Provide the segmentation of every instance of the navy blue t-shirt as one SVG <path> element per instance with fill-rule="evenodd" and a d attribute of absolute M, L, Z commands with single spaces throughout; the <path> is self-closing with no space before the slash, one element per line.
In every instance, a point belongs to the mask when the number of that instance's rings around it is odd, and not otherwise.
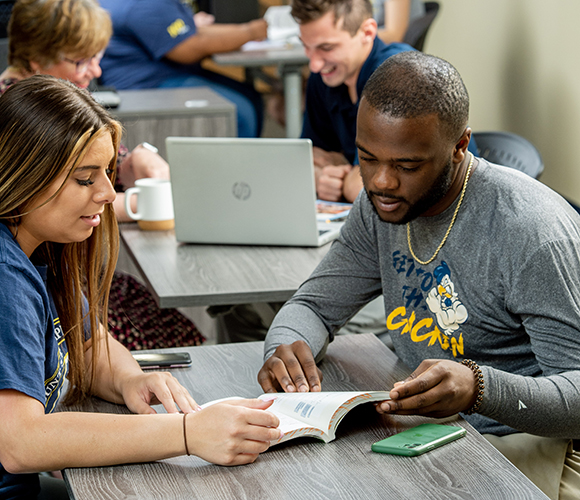
<path fill-rule="evenodd" d="M 191 9 L 177 0 L 100 0 L 100 5 L 110 13 L 113 24 L 113 34 L 101 63 L 103 74 L 101 78 L 103 84 L 113 86 L 119 89 L 133 89 L 158 87 L 165 79 L 194 74 L 201 68 L 198 64 L 184 65 L 173 63 L 163 56 L 186 39 L 194 35 L 196 30 Z"/>
<path fill-rule="evenodd" d="M 341 152 L 351 164 L 358 165 L 358 158 L 355 145 L 356 133 L 356 120 L 360 98 L 363 88 L 374 71 L 387 59 L 391 56 L 401 52 L 415 50 L 409 45 L 402 43 L 386 44 L 376 36 L 371 52 L 362 67 L 357 82 L 357 93 L 359 100 L 353 104 L 349 95 L 347 86 L 343 84 L 336 87 L 329 87 L 323 81 L 319 73 L 312 73 L 308 81 L 306 95 L 306 106 L 301 137 L 311 139 L 314 146 L 327 151 Z M 471 140 L 469 150 L 476 154 L 475 141 Z"/>
<path fill-rule="evenodd" d="M 2 316 L 2 326 L 0 330 L 0 390 L 9 389 L 18 391 L 40 401 L 45 406 L 45 413 L 51 413 L 55 408 L 61 396 L 68 369 L 68 351 L 54 302 L 46 287 L 47 266 L 34 266 L 14 239 L 11 232 L 4 224 L 0 224 L 0 312 Z M 39 490 L 38 474 L 8 474 L 0 464 L 0 498 L 35 498 Z"/>

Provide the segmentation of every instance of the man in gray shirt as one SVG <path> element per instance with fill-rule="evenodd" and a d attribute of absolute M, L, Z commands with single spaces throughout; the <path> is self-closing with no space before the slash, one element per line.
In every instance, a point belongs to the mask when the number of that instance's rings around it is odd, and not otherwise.
<path fill-rule="evenodd" d="M 314 362 L 339 328 L 366 303 L 383 293 L 388 328 L 398 356 L 415 372 L 406 380 L 396 384 L 390 394 L 392 399 L 377 406 L 379 412 L 444 417 L 460 412 L 481 432 L 495 436 L 525 437 L 524 454 L 534 449 L 526 444 L 539 436 L 558 439 L 562 446 L 552 454 L 558 469 L 554 480 L 580 496 L 580 454 L 572 449 L 572 440 L 580 440 L 580 217 L 563 199 L 539 182 L 515 170 L 491 164 L 467 152 L 471 131 L 468 124 L 469 97 L 459 74 L 448 62 L 415 51 L 394 55 L 378 68 L 363 90 L 357 121 L 357 145 L 364 186 L 338 239 L 318 268 L 277 315 L 266 338 L 265 363 L 257 378 L 266 392 L 321 390 L 320 373 Z"/>

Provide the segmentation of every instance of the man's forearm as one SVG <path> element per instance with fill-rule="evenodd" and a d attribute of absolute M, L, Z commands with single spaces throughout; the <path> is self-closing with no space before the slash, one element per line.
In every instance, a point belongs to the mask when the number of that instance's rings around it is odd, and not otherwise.
<path fill-rule="evenodd" d="M 501 371 L 485 366 L 481 366 L 485 382 L 485 394 L 483 403 L 479 413 L 511 427 L 519 431 L 549 437 L 580 439 L 580 371 L 571 371 L 545 377 L 527 377 Z"/>
<path fill-rule="evenodd" d="M 215 25 L 205 27 L 176 46 L 164 55 L 167 59 L 180 64 L 192 64 L 201 61 L 201 60 L 214 54 L 237 50 L 243 44 L 256 38 L 254 31 L 247 23 L 242 25 L 231 25 L 233 28 L 224 34 L 221 29 L 216 29 Z"/>
<path fill-rule="evenodd" d="M 264 360 L 268 359 L 273 353 L 278 345 L 286 344 L 290 344 L 298 340 L 304 340 L 309 346 L 315 358 L 316 356 L 323 351 L 328 342 L 329 335 L 323 322 L 311 309 L 306 306 L 299 304 L 287 304 L 278 313 L 271 326 L 265 341 L 264 352 Z"/>

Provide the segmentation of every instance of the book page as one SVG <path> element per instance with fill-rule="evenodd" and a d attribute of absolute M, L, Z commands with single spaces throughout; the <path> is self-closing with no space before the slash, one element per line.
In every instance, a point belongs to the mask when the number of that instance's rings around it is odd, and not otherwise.
<path fill-rule="evenodd" d="M 273 405 L 267 409 L 279 418 L 280 423 L 278 428 L 285 434 L 280 438 L 271 442 L 272 445 L 286 441 L 296 437 L 305 436 L 311 436 L 326 441 L 327 438 L 322 430 L 313 426 L 305 425 L 305 423 L 281 412 L 276 410 L 273 403 Z M 216 404 L 233 400 L 244 399 L 239 397 L 227 397 L 207 402 L 204 404 L 200 405 L 202 409 L 210 406 Z M 267 396 L 272 396 L 272 394 L 268 395 L 263 394 L 260 398 Z"/>
<path fill-rule="evenodd" d="M 375 391 L 371 392 L 320 392 L 298 393 L 279 393 L 269 410 L 278 415 L 282 414 L 302 424 L 295 424 L 293 429 L 298 426 L 319 429 L 329 436 L 329 440 L 334 438 L 334 430 L 344 415 L 352 408 L 364 402 L 385 400 L 389 399 L 387 391 Z M 282 427 L 283 432 L 287 431 Z"/>
<path fill-rule="evenodd" d="M 346 392 L 319 392 L 297 393 L 275 393 L 276 398 L 267 410 L 276 415 L 280 419 L 279 429 L 284 433 L 283 437 L 271 442 L 272 445 L 284 442 L 297 437 L 306 436 L 314 437 L 328 442 L 334 439 L 336 427 L 349 410 L 360 404 L 373 401 L 381 401 L 389 399 L 388 391 L 373 391 L 363 392 L 350 391 Z M 205 408 L 211 405 L 235 399 L 243 399 L 236 397 L 228 397 L 204 403 L 201 407 Z M 259 399 L 270 398 L 275 394 L 262 394 Z"/>
<path fill-rule="evenodd" d="M 280 423 L 278 428 L 283 432 L 283 437 L 271 442 L 272 445 L 284 442 L 297 437 L 306 436 L 314 437 L 328 442 L 328 438 L 324 432 L 320 429 L 306 424 L 294 418 L 274 410 L 270 407 L 268 410 L 275 414 L 279 419 Z"/>

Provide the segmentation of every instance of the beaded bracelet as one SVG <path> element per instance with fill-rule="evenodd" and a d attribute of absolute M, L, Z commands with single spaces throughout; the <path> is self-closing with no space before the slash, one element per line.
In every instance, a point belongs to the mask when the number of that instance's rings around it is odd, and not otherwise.
<path fill-rule="evenodd" d="M 477 385 L 477 395 L 476 400 L 473 406 L 468 410 L 462 413 L 469 415 L 477 413 L 483 401 L 484 390 L 485 388 L 484 380 L 482 372 L 478 364 L 473 361 L 469 359 L 465 359 L 460 363 L 466 366 L 471 369 L 475 377 Z"/>
<path fill-rule="evenodd" d="M 185 449 L 186 453 L 189 457 L 190 453 L 188 447 L 187 437 L 186 428 L 186 423 L 187 413 L 184 413 L 183 416 L 183 430 Z"/>

